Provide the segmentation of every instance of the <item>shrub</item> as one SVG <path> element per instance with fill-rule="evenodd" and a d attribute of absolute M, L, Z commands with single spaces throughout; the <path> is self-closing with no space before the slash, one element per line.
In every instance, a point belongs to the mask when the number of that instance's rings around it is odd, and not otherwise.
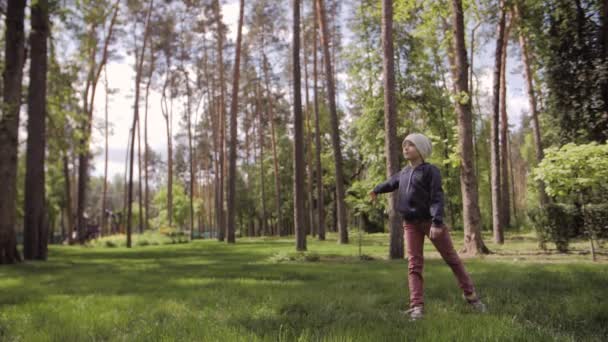
<path fill-rule="evenodd" d="M 568 251 L 569 240 L 574 237 L 580 235 L 580 231 L 583 222 L 580 211 L 576 206 L 572 205 L 557 203 L 551 203 L 542 208 L 536 208 L 529 211 L 529 216 L 534 225 L 541 248 L 545 249 L 548 241 L 555 243 L 557 250 L 564 253 Z"/>
<path fill-rule="evenodd" d="M 585 227 L 586 232 L 590 233 L 593 238 L 608 238 L 608 203 L 601 204 L 590 204 L 583 206 L 583 212 Z"/>

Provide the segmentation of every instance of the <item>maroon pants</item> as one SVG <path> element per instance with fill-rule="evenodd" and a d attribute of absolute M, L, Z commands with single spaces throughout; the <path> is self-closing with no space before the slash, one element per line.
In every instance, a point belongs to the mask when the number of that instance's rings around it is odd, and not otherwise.
<path fill-rule="evenodd" d="M 403 226 L 404 230 L 404 238 L 406 243 L 408 260 L 408 281 L 410 296 L 410 307 L 420 306 L 424 306 L 423 273 L 423 266 L 424 262 L 423 253 L 423 247 L 425 235 L 429 236 L 431 225 L 431 221 L 419 221 L 417 222 L 404 222 Z M 437 238 L 431 240 L 434 245 L 444 260 L 451 268 L 458 282 L 459 286 L 467 297 L 476 292 L 475 291 L 472 281 L 465 269 L 463 264 L 453 246 L 448 228 L 445 225 L 442 232 Z"/>

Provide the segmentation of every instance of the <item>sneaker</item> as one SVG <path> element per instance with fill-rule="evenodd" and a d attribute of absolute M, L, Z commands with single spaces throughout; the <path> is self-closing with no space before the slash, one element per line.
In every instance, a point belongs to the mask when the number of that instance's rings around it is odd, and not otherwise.
<path fill-rule="evenodd" d="M 415 321 L 423 318 L 424 314 L 423 311 L 424 311 L 422 306 L 415 306 L 417 307 L 409 308 L 411 309 L 400 311 L 404 314 L 408 315 L 410 321 Z"/>
<path fill-rule="evenodd" d="M 480 313 L 486 313 L 487 311 L 487 307 L 480 299 L 476 294 L 474 294 L 467 296 L 463 294 L 463 297 L 472 308 L 476 311 Z"/>

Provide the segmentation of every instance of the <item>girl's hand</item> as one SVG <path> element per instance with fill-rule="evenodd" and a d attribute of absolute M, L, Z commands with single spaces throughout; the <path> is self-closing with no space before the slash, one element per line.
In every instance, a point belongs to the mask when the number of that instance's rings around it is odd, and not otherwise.
<path fill-rule="evenodd" d="M 370 193 L 369 194 L 372 202 L 376 200 L 377 196 L 377 195 L 374 191 L 370 191 Z"/>

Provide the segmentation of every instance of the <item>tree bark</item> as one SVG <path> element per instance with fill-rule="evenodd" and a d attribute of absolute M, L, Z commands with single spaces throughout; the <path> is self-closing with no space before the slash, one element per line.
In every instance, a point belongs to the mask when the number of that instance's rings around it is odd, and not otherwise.
<path fill-rule="evenodd" d="M 24 258 L 28 260 L 47 260 L 48 233 L 47 216 L 45 205 L 45 172 L 44 168 L 45 162 L 46 138 L 46 91 L 47 69 L 47 39 L 49 34 L 48 9 L 48 0 L 39 0 L 31 6 L 31 27 L 30 38 L 31 57 L 28 96 L 28 127 L 26 170 L 24 205 Z"/>
<path fill-rule="evenodd" d="M 168 68 L 161 99 L 161 108 L 166 125 L 167 145 L 167 214 L 169 226 L 172 227 L 173 219 L 173 156 L 172 133 L 173 96 L 169 93 L 170 99 L 170 104 L 167 105 L 166 89 L 169 85 L 170 81 L 169 68 Z"/>
<path fill-rule="evenodd" d="M 273 96 L 270 88 L 269 65 L 265 53 L 263 52 L 262 59 L 265 84 L 265 90 L 268 103 L 267 108 L 271 129 L 271 141 L 272 147 L 274 172 L 275 194 L 276 206 L 279 229 L 279 235 L 283 236 L 287 235 L 282 215 L 281 202 L 280 177 L 278 163 L 278 156 L 276 146 L 275 120 L 274 117 L 274 105 Z"/>
<path fill-rule="evenodd" d="M 343 165 L 340 141 L 339 121 L 336 104 L 335 93 L 335 85 L 331 62 L 329 44 L 329 37 L 324 5 L 322 0 L 316 0 L 317 17 L 321 31 L 321 39 L 323 47 L 324 56 L 325 74 L 329 102 L 332 144 L 335 162 L 336 191 L 337 211 L 337 222 L 339 234 L 339 243 L 344 244 L 348 243 L 348 237 L 347 218 L 345 202 L 345 190 L 343 170 Z"/>
<path fill-rule="evenodd" d="M 149 174 L 148 170 L 149 158 L 148 131 L 148 107 L 149 92 L 152 78 L 154 71 L 155 64 L 155 60 L 154 49 L 150 49 L 151 58 L 150 63 L 150 72 L 146 86 L 145 95 L 144 130 L 144 184 L 145 182 L 144 199 L 145 212 L 144 221 L 144 230 L 149 230 Z"/>
<path fill-rule="evenodd" d="M 217 34 L 217 49 L 218 59 L 217 63 L 219 68 L 220 84 L 220 97 L 219 102 L 220 112 L 220 151 L 219 155 L 220 181 L 219 197 L 218 201 L 220 205 L 220 216 L 218 240 L 223 242 L 225 239 L 226 225 L 226 216 L 224 206 L 224 200 L 225 162 L 226 143 L 225 134 L 225 123 L 226 119 L 225 98 L 225 84 L 223 54 L 223 38 L 220 6 L 219 4 L 219 0 L 214 0 L 214 6 Z"/>
<path fill-rule="evenodd" d="M 113 7 L 114 9 L 108 31 L 103 44 L 102 57 L 100 62 L 96 64 L 96 45 L 90 52 L 89 70 L 83 98 L 85 119 L 82 125 L 82 137 L 79 142 L 81 149 L 79 156 L 78 168 L 77 205 L 77 215 L 76 220 L 79 243 L 84 244 L 84 239 L 86 227 L 86 221 L 84 217 L 86 202 L 90 153 L 89 148 L 95 98 L 97 85 L 102 71 L 107 61 L 109 46 L 117 19 L 119 8 L 120 0 L 117 0 Z M 94 26 L 89 34 L 93 35 Z"/>
<path fill-rule="evenodd" d="M 501 244 L 503 239 L 502 201 L 501 196 L 501 181 L 500 172 L 501 168 L 499 150 L 499 137 L 500 109 L 500 89 L 502 74 L 502 62 L 504 41 L 505 21 L 506 12 L 504 0 L 501 0 L 499 4 L 500 9 L 499 20 L 497 28 L 498 35 L 496 40 L 495 61 L 493 83 L 493 108 L 491 124 L 491 186 L 492 208 L 492 216 L 494 239 L 496 243 Z"/>
<path fill-rule="evenodd" d="M 232 98 L 230 114 L 230 145 L 228 181 L 228 192 L 227 233 L 227 243 L 235 243 L 235 230 L 236 202 L 235 198 L 236 192 L 236 162 L 237 156 L 236 151 L 238 142 L 237 137 L 237 118 L 240 69 L 240 61 L 243 19 L 244 11 L 244 0 L 240 0 L 239 20 L 238 24 L 234 71 L 233 80 Z"/>
<path fill-rule="evenodd" d="M 258 129 L 260 149 L 260 153 L 259 157 L 260 161 L 260 170 L 261 192 L 262 216 L 260 229 L 262 234 L 267 235 L 267 223 L 265 195 L 265 188 L 264 165 L 264 144 L 263 123 L 262 112 L 260 102 L 260 92 L 259 87 L 260 86 L 256 85 L 256 112 L 258 120 Z"/>
<path fill-rule="evenodd" d="M 507 53 L 508 45 L 512 21 L 512 16 L 509 16 L 505 26 L 503 43 L 501 61 L 500 96 L 500 157 L 501 177 L 500 175 L 501 185 L 501 200 L 502 230 L 498 240 L 501 245 L 504 241 L 504 229 L 510 226 L 510 213 L 509 168 L 508 163 L 509 159 L 508 138 L 508 119 L 506 99 L 507 89 L 506 73 Z"/>
<path fill-rule="evenodd" d="M 397 139 L 396 122 L 394 52 L 393 47 L 393 4 L 392 0 L 382 0 L 382 35 L 383 57 L 384 113 L 385 141 L 386 173 L 389 178 L 398 172 L 400 168 L 399 161 L 399 144 Z M 389 259 L 402 259 L 404 255 L 403 229 L 401 223 L 401 218 L 396 210 L 398 197 L 396 193 L 390 193 L 388 201 L 389 207 L 389 228 L 390 236 Z"/>
<path fill-rule="evenodd" d="M 316 234 L 316 229 L 314 224 L 313 199 L 312 158 L 312 143 L 311 118 L 309 88 L 308 63 L 306 29 L 304 23 L 302 25 L 302 55 L 304 70 L 305 108 L 306 122 L 306 138 L 305 153 L 306 175 L 306 181 L 307 193 L 305 211 L 306 233 L 310 234 L 314 237 Z M 301 13 L 304 13 L 303 8 Z"/>
<path fill-rule="evenodd" d="M 459 137 L 459 146 L 461 158 L 461 186 L 463 205 L 463 218 L 465 238 L 463 252 L 470 254 L 490 253 L 482 240 L 480 222 L 480 214 L 478 202 L 478 185 L 475 173 L 472 140 L 472 125 L 471 102 L 469 94 L 467 72 L 468 67 L 467 62 L 464 34 L 464 25 L 463 12 L 461 0 L 452 0 L 454 43 L 454 55 L 452 69 L 456 99 L 455 104 L 458 121 Z"/>
<path fill-rule="evenodd" d="M 142 164 L 141 137 L 141 121 L 138 117 L 137 126 L 137 144 L 138 166 L 138 216 L 139 216 L 138 221 L 138 229 L 140 234 L 144 233 L 143 232 L 143 199 Z"/>
<path fill-rule="evenodd" d="M 104 167 L 103 186 L 101 208 L 101 226 L 100 228 L 102 236 L 108 234 L 106 217 L 107 193 L 108 164 L 108 149 L 109 141 L 108 143 L 109 129 L 108 113 L 109 95 L 109 85 L 107 75 L 107 65 L 104 69 L 104 81 L 105 95 L 104 118 Z"/>
<path fill-rule="evenodd" d="M 294 107 L 294 211 L 294 226 L 296 238 L 296 251 L 306 251 L 306 235 L 304 203 L 305 199 L 304 187 L 305 173 L 304 150 L 304 139 L 301 97 L 300 47 L 300 9 L 299 0 L 293 0 L 293 45 L 292 49 L 293 77 Z"/>
<path fill-rule="evenodd" d="M 313 101 L 315 120 L 315 135 L 316 169 L 317 202 L 317 230 L 319 241 L 325 241 L 325 224 L 324 201 L 321 159 L 322 148 L 321 141 L 318 94 L 318 84 L 317 59 L 318 55 L 317 50 L 318 43 L 317 22 L 317 12 L 313 11 L 314 18 L 313 33 Z"/>
<path fill-rule="evenodd" d="M 127 248 L 131 248 L 132 218 L 133 184 L 134 143 L 137 125 L 139 118 L 139 107 L 140 85 L 142 75 L 143 61 L 149 34 L 149 24 L 154 1 L 155 0 L 150 0 L 146 15 L 146 20 L 144 30 L 144 36 L 142 50 L 135 54 L 136 58 L 135 96 L 134 97 L 134 111 L 131 136 L 130 149 L 130 159 L 128 197 L 127 228 Z"/>
<path fill-rule="evenodd" d="M 24 23 L 26 0 L 12 0 L 7 2 L 7 10 L 5 18 L 5 63 L 3 75 L 3 102 L 2 115 L 0 119 L 0 188 L 3 192 L 0 198 L 0 264 L 10 264 L 22 261 L 17 247 L 15 227 L 16 221 L 16 211 L 18 151 L 18 136 L 23 70 L 25 59 L 25 53 L 24 44 L 25 40 Z"/>
<path fill-rule="evenodd" d="M 71 244 L 73 243 L 72 236 L 74 229 L 74 220 L 72 199 L 71 180 L 69 166 L 69 159 L 67 154 L 68 152 L 64 150 L 62 155 L 63 169 L 64 182 L 65 198 L 66 198 L 65 205 L 67 220 L 68 230 L 67 228 L 68 243 Z"/>
<path fill-rule="evenodd" d="M 515 15 L 520 24 L 519 35 L 519 42 L 521 50 L 522 60 L 524 67 L 524 73 L 531 117 L 532 117 L 532 127 L 535 146 L 536 158 L 538 164 L 544 157 L 543 147 L 540 129 L 539 116 L 534 85 L 534 77 L 529 56 L 527 37 L 524 34 L 522 28 L 522 14 L 519 2 L 516 2 L 514 7 Z M 545 191 L 545 187 L 543 181 L 538 181 L 539 201 L 542 208 L 550 201 Z"/>
<path fill-rule="evenodd" d="M 194 240 L 194 203 L 195 175 L 194 162 L 195 156 L 193 146 L 193 139 L 191 119 L 191 113 L 192 115 L 191 106 L 191 90 L 189 80 L 189 75 L 187 71 L 182 67 L 182 72 L 184 73 L 186 88 L 187 99 L 186 108 L 187 131 L 188 135 L 189 171 L 190 176 L 189 187 L 189 217 L 190 240 Z"/>

